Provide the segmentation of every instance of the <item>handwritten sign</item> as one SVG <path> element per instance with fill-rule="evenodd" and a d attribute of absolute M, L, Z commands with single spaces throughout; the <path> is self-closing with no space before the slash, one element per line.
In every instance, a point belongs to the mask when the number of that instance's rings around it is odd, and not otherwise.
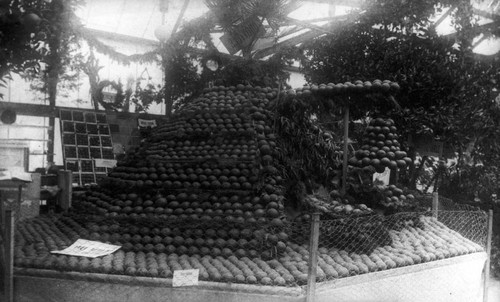
<path fill-rule="evenodd" d="M 190 269 L 188 270 L 175 270 L 173 274 L 172 285 L 173 287 L 192 286 L 198 285 L 199 275 L 199 269 Z"/>
<path fill-rule="evenodd" d="M 86 257 L 93 258 L 104 256 L 112 253 L 121 248 L 121 246 L 113 245 L 100 242 L 81 239 L 78 239 L 75 243 L 63 250 L 59 251 L 51 251 L 51 253 L 62 254 L 74 256 Z"/>
<path fill-rule="evenodd" d="M 15 148 L 13 149 L 22 148 L 20 149 L 25 148 L 31 147 L 30 146 L 29 142 L 25 141 L 20 141 L 5 139 L 0 139 L 0 143 L 3 149 L 4 148 Z"/>
<path fill-rule="evenodd" d="M 152 120 L 138 119 L 138 123 L 139 127 L 150 127 L 152 128 L 157 126 L 156 120 Z"/>
<path fill-rule="evenodd" d="M 117 160 L 105 159 L 95 159 L 95 166 L 98 167 L 113 168 L 116 166 L 117 162 Z"/>

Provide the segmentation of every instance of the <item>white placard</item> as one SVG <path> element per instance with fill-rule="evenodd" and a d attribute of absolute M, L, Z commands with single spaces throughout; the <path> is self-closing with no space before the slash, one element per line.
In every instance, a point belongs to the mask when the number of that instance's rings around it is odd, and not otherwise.
<path fill-rule="evenodd" d="M 0 169 L 0 180 L 20 180 L 26 182 L 30 182 L 32 181 L 32 177 L 31 173 L 24 172 L 24 168 L 18 167 L 10 167 L 8 170 Z"/>
<path fill-rule="evenodd" d="M 93 258 L 104 256 L 112 253 L 121 248 L 121 246 L 113 245 L 100 242 L 96 241 L 92 241 L 83 239 L 78 239 L 75 243 L 63 250 L 59 251 L 51 251 L 51 253 L 62 254 L 74 256 L 77 256 Z"/>
<path fill-rule="evenodd" d="M 4 148 L 12 148 L 16 149 L 21 148 L 29 148 L 30 146 L 29 142 L 27 141 L 20 141 L 5 139 L 0 139 L 0 143 L 3 149 Z"/>
<path fill-rule="evenodd" d="M 116 165 L 117 164 L 117 160 L 107 159 L 95 159 L 95 166 L 97 167 L 114 168 Z"/>
<path fill-rule="evenodd" d="M 150 127 L 152 128 L 157 126 L 156 120 L 150 120 L 138 119 L 138 123 L 139 127 Z"/>
<path fill-rule="evenodd" d="M 386 167 L 383 173 L 374 173 L 373 176 L 373 181 L 377 180 L 381 182 L 385 185 L 389 185 L 390 177 L 390 169 Z"/>
<path fill-rule="evenodd" d="M 174 270 L 173 274 L 172 285 L 173 287 L 192 286 L 198 285 L 199 275 L 199 269 L 190 269 L 188 270 Z"/>

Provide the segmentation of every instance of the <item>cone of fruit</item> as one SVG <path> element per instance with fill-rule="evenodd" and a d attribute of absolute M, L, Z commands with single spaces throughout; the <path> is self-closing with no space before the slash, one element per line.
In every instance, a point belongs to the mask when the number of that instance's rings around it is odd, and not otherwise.
<path fill-rule="evenodd" d="M 353 166 L 360 167 L 372 166 L 378 173 L 382 173 L 387 166 L 390 170 L 402 169 L 411 163 L 411 159 L 407 155 L 405 151 L 401 150 L 398 138 L 397 130 L 392 119 L 374 118 L 368 125 L 363 136 L 363 144 L 361 148 L 355 152 L 355 155 L 349 160 L 349 164 Z"/>

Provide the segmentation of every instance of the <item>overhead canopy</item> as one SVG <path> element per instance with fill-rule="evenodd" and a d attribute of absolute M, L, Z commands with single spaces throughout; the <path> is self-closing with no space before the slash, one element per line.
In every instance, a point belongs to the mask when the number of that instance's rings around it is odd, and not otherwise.
<path fill-rule="evenodd" d="M 209 13 L 209 8 L 204 0 L 145 0 L 141 1 L 129 0 L 87 0 L 85 5 L 77 13 L 86 27 L 104 35 L 117 35 L 136 39 L 154 44 L 158 43 L 155 33 L 156 29 L 163 25 L 165 29 L 171 33 L 178 28 L 179 21 L 186 22 Z M 303 42 L 335 30 L 335 22 L 347 19 L 353 16 L 354 9 L 362 6 L 367 0 L 298 0 L 290 2 L 289 11 L 285 22 L 274 37 L 262 37 L 254 46 L 255 58 L 263 58 L 272 54 L 282 46 L 297 45 Z M 480 26 L 477 39 L 475 43 L 475 51 L 487 55 L 496 54 L 500 49 L 500 43 L 498 39 L 488 34 L 488 29 L 500 27 L 500 0 L 474 0 L 474 13 L 478 16 Z M 449 15 L 456 7 L 450 7 L 437 14 L 433 19 L 439 34 L 452 34 L 453 30 L 450 22 Z M 223 36 L 222 31 L 213 31 L 212 36 L 219 51 L 224 53 L 239 54 Z"/>

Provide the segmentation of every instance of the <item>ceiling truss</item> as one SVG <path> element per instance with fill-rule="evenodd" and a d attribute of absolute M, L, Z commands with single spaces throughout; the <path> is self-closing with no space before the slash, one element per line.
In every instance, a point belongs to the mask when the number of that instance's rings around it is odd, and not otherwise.
<path fill-rule="evenodd" d="M 254 51 L 254 58 L 258 59 L 262 59 L 273 54 L 283 48 L 297 45 L 326 34 L 331 34 L 341 25 L 354 21 L 358 14 L 356 13 L 351 13 L 346 15 L 317 18 L 304 21 L 289 17 L 282 23 L 283 32 L 275 38 L 279 42 L 272 41 L 265 42 L 260 45 L 261 49 Z M 491 20 L 491 22 L 476 27 L 476 34 L 486 32 L 477 42 L 476 40 L 475 46 L 491 36 L 487 32 L 492 30 L 500 28 L 500 16 L 496 11 L 500 6 L 500 0 L 491 0 L 488 7 L 483 6 L 474 9 L 474 13 L 483 18 Z M 309 0 L 305 1 L 297 1 L 292 3 L 292 7 L 296 9 L 300 7 L 301 3 L 306 2 L 328 4 L 334 7 L 339 6 L 347 6 L 355 8 L 359 8 L 366 4 L 366 0 Z M 147 39 L 143 39 L 119 34 L 107 33 L 105 31 L 90 30 L 100 36 L 104 36 L 131 41 L 149 44 L 153 46 L 160 43 Z M 183 5 L 174 26 L 173 33 L 176 32 L 189 4 L 189 0 L 184 0 Z M 444 22 L 456 8 L 456 6 L 452 6 L 445 11 L 434 23 L 435 28 Z M 213 33 L 221 33 L 221 30 L 214 30 Z M 449 34 L 448 37 L 452 38 L 455 34 Z M 124 5 L 129 0 L 123 0 Z M 124 13 L 122 8 L 119 13 Z M 318 23 L 326 23 L 319 26 Z M 300 32 L 306 30 L 306 32 Z"/>

